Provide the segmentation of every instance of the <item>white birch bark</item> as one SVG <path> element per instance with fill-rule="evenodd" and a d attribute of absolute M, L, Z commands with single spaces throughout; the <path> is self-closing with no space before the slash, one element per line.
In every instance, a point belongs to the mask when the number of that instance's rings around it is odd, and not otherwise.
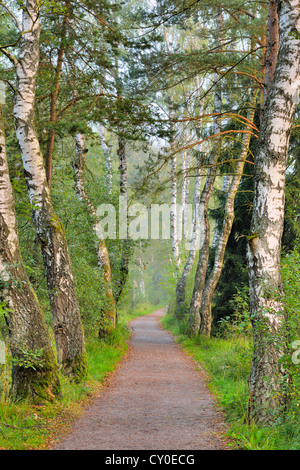
<path fill-rule="evenodd" d="M 232 182 L 232 175 L 224 175 L 222 185 L 222 192 L 225 199 L 227 196 L 227 194 Z M 212 242 L 212 246 L 214 249 L 217 245 L 220 233 L 219 227 L 217 223 L 216 224 L 214 230 L 213 240 Z"/>
<path fill-rule="evenodd" d="M 285 383 L 284 372 L 280 365 L 280 359 L 284 346 L 283 331 L 284 315 L 284 306 L 279 297 L 282 292 L 282 284 L 280 271 L 281 239 L 283 230 L 284 214 L 286 160 L 292 123 L 299 94 L 300 80 L 300 4 L 299 0 L 277 0 L 278 9 L 280 40 L 276 68 L 265 104 L 261 129 L 255 155 L 255 180 L 253 210 L 248 248 L 249 283 L 250 287 L 250 312 L 253 328 L 254 348 L 251 375 L 250 376 L 249 418 L 264 423 L 274 419 L 284 401 L 281 391 Z"/>
<path fill-rule="evenodd" d="M 73 163 L 75 189 L 78 199 L 87 206 L 90 213 L 96 220 L 93 228 L 95 236 L 96 242 L 95 246 L 98 263 L 98 266 L 102 274 L 105 287 L 105 303 L 103 308 L 101 321 L 102 321 L 99 331 L 99 336 L 104 337 L 111 333 L 115 329 L 116 323 L 116 306 L 113 294 L 111 274 L 111 268 L 108 250 L 104 238 L 100 237 L 101 233 L 101 225 L 96 218 L 96 210 L 89 198 L 85 188 L 84 175 L 84 170 L 87 150 L 85 143 L 85 136 L 81 133 L 77 133 L 75 137 L 76 147 L 75 157 Z"/>
<path fill-rule="evenodd" d="M 101 144 L 102 150 L 105 157 L 106 167 L 106 178 L 109 197 L 110 196 L 112 195 L 112 165 L 111 154 L 111 150 L 109 146 L 106 142 L 105 135 L 105 129 L 104 127 L 101 123 L 99 126 L 99 133 Z"/>
<path fill-rule="evenodd" d="M 182 173 L 181 196 L 181 202 L 179 210 L 178 219 L 178 235 L 179 239 L 183 238 L 183 242 L 187 240 L 188 232 L 188 209 L 189 193 L 190 179 L 188 175 L 190 160 L 190 155 L 186 150 L 182 152 Z M 185 136 L 186 134 L 184 131 L 183 138 L 183 145 L 186 146 L 186 140 Z"/>
<path fill-rule="evenodd" d="M 201 146 L 199 146 L 199 156 L 196 161 L 196 174 L 193 198 L 193 202 L 194 206 L 193 211 L 192 230 L 191 234 L 189 254 L 181 275 L 176 286 L 176 308 L 175 313 L 177 317 L 184 313 L 185 309 L 186 287 L 187 281 L 195 259 L 197 251 L 201 247 L 200 232 L 201 220 L 199 220 L 201 214 L 200 211 L 200 202 L 202 174 L 200 151 L 201 153 Z M 200 84 L 198 76 L 196 78 L 196 84 L 198 97 L 200 98 Z M 203 102 L 199 100 L 200 105 L 199 110 L 199 115 L 203 115 Z M 202 125 L 200 121 L 197 126 L 197 130 L 200 136 L 201 135 Z"/>
<path fill-rule="evenodd" d="M 178 226 L 177 221 L 178 223 L 177 202 L 177 157 L 174 153 L 174 145 L 171 145 L 171 152 L 173 152 L 171 159 L 171 192 L 170 215 L 170 233 L 172 245 L 173 258 L 175 263 L 176 271 L 180 268 L 181 262 L 179 253 L 178 230 Z"/>
<path fill-rule="evenodd" d="M 201 243 L 197 267 L 194 284 L 193 292 L 190 304 L 189 313 L 189 326 L 190 334 L 193 335 L 198 334 L 200 327 L 201 319 L 200 312 L 203 292 L 209 259 L 210 237 L 210 222 L 208 216 L 208 206 L 215 182 L 216 176 L 216 164 L 218 160 L 220 151 L 221 140 L 217 136 L 216 141 L 212 147 L 208 160 L 208 171 L 205 184 L 200 198 L 199 207 L 199 222 L 201 233 Z M 221 90 L 217 88 L 214 95 L 214 113 L 221 113 Z M 213 130 L 213 134 L 218 134 L 221 129 L 219 119 L 215 119 Z"/>
<path fill-rule="evenodd" d="M 170 232 L 172 248 L 173 258 L 175 263 L 176 275 L 181 264 L 180 256 L 179 252 L 178 233 L 177 191 L 177 159 L 175 139 L 175 135 L 173 134 L 170 147 L 171 155 L 171 187 L 170 210 Z M 174 111 L 173 96 L 171 96 L 170 101 L 169 118 L 171 122 L 174 120 L 175 115 Z M 164 28 L 164 32 L 166 48 L 168 54 L 170 54 L 170 48 L 169 37 L 166 26 Z M 175 128 L 173 123 L 171 127 L 174 134 L 175 132 Z"/>
<path fill-rule="evenodd" d="M 63 372 L 79 379 L 86 374 L 86 357 L 84 336 L 69 252 L 63 226 L 54 211 L 47 182 L 44 161 L 35 129 L 34 120 L 35 87 L 39 63 L 40 21 L 40 13 L 37 4 L 34 0 L 28 0 L 23 3 L 22 22 L 23 33 L 20 43 L 20 54 L 16 64 L 17 80 L 17 90 L 14 101 L 14 115 L 16 134 L 21 151 L 24 170 L 29 196 L 33 209 L 33 220 L 41 246 L 45 267 L 57 349 L 58 362 Z"/>
<path fill-rule="evenodd" d="M 189 254 L 185 264 L 181 275 L 177 283 L 176 288 L 176 316 L 180 316 L 184 312 L 185 306 L 185 296 L 187 280 L 190 273 L 196 256 L 198 244 L 199 244 L 200 228 L 199 216 L 200 214 L 200 196 L 201 182 L 202 180 L 200 162 L 198 161 L 197 173 L 194 190 L 193 200 L 194 204 L 192 226 L 192 231 L 191 235 L 190 244 Z"/>
<path fill-rule="evenodd" d="M 227 196 L 224 211 L 223 225 L 220 231 L 218 231 L 218 237 L 215 246 L 215 251 L 212 270 L 210 272 L 206 280 L 202 296 L 200 315 L 201 319 L 200 330 L 200 334 L 210 337 L 211 331 L 212 318 L 211 311 L 211 304 L 216 287 L 222 271 L 225 252 L 227 244 L 231 231 L 234 218 L 234 209 L 235 197 L 239 187 L 249 149 L 251 135 L 249 128 L 249 133 L 244 133 L 242 140 L 242 149 L 235 166 L 234 173 L 226 183 L 228 187 L 228 181 L 231 183 L 227 189 Z M 253 122 L 256 104 L 257 91 L 253 91 L 250 103 L 250 107 L 247 118 L 250 122 Z"/>
<path fill-rule="evenodd" d="M 59 392 L 58 366 L 52 348 L 47 326 L 37 298 L 30 283 L 23 264 L 18 238 L 14 196 L 10 180 L 6 152 L 6 145 L 2 111 L 0 107 L 0 300 L 5 303 L 6 309 L 5 318 L 9 332 L 9 343 L 13 359 L 11 393 L 13 398 L 21 399 L 28 398 L 36 402 L 43 400 L 52 400 Z M 34 352 L 43 351 L 38 362 L 43 366 L 36 364 L 35 369 L 24 367 L 25 353 Z"/>

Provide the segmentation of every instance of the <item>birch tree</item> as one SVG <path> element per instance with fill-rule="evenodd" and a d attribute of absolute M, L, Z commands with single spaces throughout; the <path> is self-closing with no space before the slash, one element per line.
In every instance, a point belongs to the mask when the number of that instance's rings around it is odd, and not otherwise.
<path fill-rule="evenodd" d="M 112 167 L 111 148 L 112 146 L 107 143 L 105 135 L 105 127 L 100 122 L 99 127 L 99 133 L 102 150 L 105 157 L 106 167 L 106 177 L 108 193 L 109 197 L 113 196 L 112 195 L 112 182 L 113 184 Z M 111 138 L 112 140 L 112 135 Z"/>
<path fill-rule="evenodd" d="M 201 190 L 202 172 L 201 163 L 201 146 L 199 146 L 198 153 L 196 160 L 196 173 L 193 197 L 193 202 L 194 206 L 193 210 L 192 229 L 190 239 L 190 246 L 189 253 L 180 277 L 179 278 L 176 287 L 176 308 L 175 313 L 178 317 L 185 311 L 186 289 L 187 280 L 196 257 L 197 250 L 201 243 L 200 236 L 201 231 L 199 217 L 200 214 L 199 209 Z M 199 139 L 201 135 L 202 127 L 201 122 L 197 123 L 196 134 Z M 200 98 L 200 83 L 198 75 L 195 80 L 198 97 Z M 203 102 L 199 99 L 199 115 L 203 115 Z"/>
<path fill-rule="evenodd" d="M 17 77 L 17 85 L 14 100 L 14 117 L 16 133 L 21 153 L 29 197 L 32 207 L 32 217 L 40 243 L 44 262 L 53 321 L 53 326 L 56 342 L 58 363 L 64 373 L 78 379 L 85 375 L 87 366 L 84 335 L 68 246 L 63 226 L 53 209 L 44 162 L 35 128 L 34 117 L 34 109 L 36 80 L 39 64 L 40 26 L 40 13 L 38 5 L 34 0 L 22 1 L 22 20 L 20 46 L 20 53 L 18 58 L 4 51 L 15 66 Z"/>
<path fill-rule="evenodd" d="M 58 365 L 52 347 L 47 326 L 36 295 L 30 283 L 24 266 L 20 249 L 17 227 L 14 196 L 10 180 L 6 151 L 4 125 L 1 106 L 0 109 L 0 300 L 5 303 L 5 318 L 9 333 L 9 343 L 12 356 L 12 375 L 11 394 L 13 399 L 28 398 L 36 402 L 51 400 L 60 393 L 60 386 L 58 376 Z"/>
<path fill-rule="evenodd" d="M 212 317 L 211 312 L 211 306 L 214 293 L 222 270 L 225 252 L 228 240 L 231 230 L 234 218 L 234 205 L 235 199 L 243 173 L 244 166 L 248 155 L 251 135 L 256 136 L 255 132 L 256 128 L 253 123 L 256 106 L 257 89 L 253 91 L 249 106 L 249 110 L 246 121 L 250 126 L 244 135 L 242 142 L 242 149 L 234 168 L 234 174 L 229 185 L 226 200 L 222 227 L 215 241 L 215 252 L 213 262 L 213 266 L 207 277 L 202 295 L 200 313 L 200 333 L 206 336 L 210 336 L 211 332 Z"/>
<path fill-rule="evenodd" d="M 285 403 L 285 398 L 282 390 L 286 384 L 286 376 L 280 360 L 284 350 L 284 304 L 282 299 L 283 291 L 280 269 L 281 245 L 284 218 L 286 161 L 290 134 L 300 87 L 300 44 L 299 40 L 300 26 L 300 0 L 277 0 L 280 40 L 276 67 L 265 103 L 261 128 L 255 154 L 255 176 L 253 209 L 250 234 L 248 238 L 248 257 L 250 296 L 250 312 L 253 329 L 254 347 L 250 382 L 248 419 L 264 423 L 272 422 Z"/>
<path fill-rule="evenodd" d="M 220 139 L 217 137 L 217 142 L 213 145 L 209 156 L 207 162 L 208 169 L 205 184 L 200 197 L 199 206 L 199 223 L 201 230 L 201 243 L 196 273 L 195 275 L 194 286 L 189 311 L 189 329 L 191 334 L 198 334 L 201 322 L 200 311 L 202 301 L 202 297 L 209 260 L 210 240 L 210 223 L 208 215 L 208 206 L 213 190 L 217 174 L 216 165 L 219 157 Z M 219 114 L 221 111 L 221 93 L 219 87 L 215 90 L 214 99 L 214 113 Z M 220 133 L 220 122 L 216 118 L 213 128 L 213 133 L 217 135 Z"/>
<path fill-rule="evenodd" d="M 101 226 L 96 218 L 96 210 L 87 193 L 85 188 L 84 175 L 84 170 L 87 150 L 85 143 L 85 138 L 83 134 L 79 132 L 75 135 L 76 148 L 75 157 L 73 163 L 75 186 L 76 193 L 80 201 L 85 204 L 91 216 L 95 219 L 94 227 L 95 238 L 97 235 L 97 241 L 95 245 L 96 253 L 98 262 L 98 266 L 101 272 L 105 287 L 105 301 L 100 321 L 99 337 L 104 337 L 111 333 L 115 329 L 116 323 L 116 304 L 113 294 L 111 274 L 111 268 L 109 255 L 105 241 L 103 237 L 101 237 Z"/>

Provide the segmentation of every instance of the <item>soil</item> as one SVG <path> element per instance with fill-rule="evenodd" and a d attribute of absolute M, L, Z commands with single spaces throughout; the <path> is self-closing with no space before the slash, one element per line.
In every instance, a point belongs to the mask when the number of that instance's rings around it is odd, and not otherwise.
<path fill-rule="evenodd" d="M 129 353 L 115 373 L 111 376 L 100 397 L 96 398 L 86 409 L 82 417 L 78 419 L 68 435 L 54 447 L 54 450 L 221 450 L 226 449 L 224 434 L 226 427 L 216 399 L 207 388 L 205 374 L 198 364 L 186 355 L 175 341 L 173 336 L 160 327 L 159 319 L 164 314 L 164 310 L 158 310 L 152 314 L 131 321 L 132 334 Z"/>

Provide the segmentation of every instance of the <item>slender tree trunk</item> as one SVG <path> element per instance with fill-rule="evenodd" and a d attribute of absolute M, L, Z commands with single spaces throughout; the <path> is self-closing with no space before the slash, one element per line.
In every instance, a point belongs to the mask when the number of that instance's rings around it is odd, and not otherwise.
<path fill-rule="evenodd" d="M 126 146 L 126 141 L 123 135 L 121 129 L 118 141 L 118 149 L 117 153 L 119 158 L 120 184 L 120 196 L 123 201 L 123 203 L 127 210 L 128 205 L 127 200 L 127 169 Z M 118 285 L 117 285 L 115 298 L 117 303 L 119 302 L 122 293 L 128 278 L 129 270 L 129 266 L 131 255 L 131 244 L 129 239 L 125 238 L 122 244 L 122 250 L 120 267 L 119 274 Z M 125 228 L 127 234 L 127 227 L 123 227 Z"/>
<path fill-rule="evenodd" d="M 195 335 L 199 332 L 201 320 L 200 311 L 202 300 L 202 296 L 205 282 L 209 259 L 210 243 L 210 224 L 208 216 L 208 206 L 213 189 L 216 177 L 216 164 L 219 157 L 221 141 L 218 137 L 217 140 L 211 151 L 208 161 L 209 168 L 204 187 L 200 198 L 199 209 L 199 222 L 201 233 L 201 246 L 200 246 L 198 262 L 195 278 L 193 292 L 190 305 L 189 314 L 189 330 L 191 335 Z M 221 91 L 217 86 L 214 96 L 214 113 L 221 113 Z M 217 118 L 214 124 L 214 134 L 217 134 L 221 132 L 220 122 Z"/>
<path fill-rule="evenodd" d="M 215 254 L 213 267 L 206 280 L 203 292 L 200 313 L 201 320 L 200 329 L 200 334 L 210 337 L 211 331 L 212 318 L 211 311 L 211 305 L 214 293 L 222 271 L 225 252 L 229 236 L 230 235 L 234 218 L 234 206 L 235 198 L 243 173 L 246 158 L 248 154 L 251 134 L 247 132 L 242 139 L 242 150 L 239 156 L 239 161 L 236 163 L 233 176 L 229 187 L 225 206 L 223 224 L 222 228 L 215 243 Z M 252 93 L 252 98 L 250 101 L 250 109 L 247 117 L 248 121 L 253 123 L 256 106 L 257 91 Z"/>
<path fill-rule="evenodd" d="M 45 159 L 46 163 L 46 170 L 47 180 L 49 187 L 51 186 L 52 176 L 53 156 L 55 136 L 55 127 L 57 120 L 57 102 L 59 93 L 61 72 L 62 72 L 63 60 L 66 46 L 65 45 L 67 31 L 67 27 L 69 19 L 70 2 L 66 1 L 66 12 L 64 16 L 62 27 L 61 42 L 58 51 L 57 64 L 55 73 L 55 77 L 53 87 L 53 91 L 51 92 L 50 111 L 50 124 L 51 126 L 47 146 L 47 150 Z"/>
<path fill-rule="evenodd" d="M 200 247 L 197 268 L 194 281 L 194 286 L 189 311 L 189 331 L 191 335 L 196 335 L 199 331 L 201 318 L 200 317 L 200 311 L 203 291 L 205 283 L 206 274 L 209 260 L 210 230 L 210 225 L 208 217 L 208 205 L 213 189 L 216 176 L 216 168 L 214 164 L 209 170 L 204 187 L 201 194 L 199 205 L 199 222 L 201 233 L 201 245 Z"/>
<path fill-rule="evenodd" d="M 170 216 L 170 230 L 172 245 L 173 256 L 175 264 L 176 270 L 178 273 L 181 263 L 179 251 L 178 234 L 178 227 L 177 220 L 178 222 L 177 203 L 177 159 L 175 154 L 173 154 L 171 158 L 171 193 Z M 174 146 L 175 145 L 171 145 L 171 151 L 174 153 Z"/>
<path fill-rule="evenodd" d="M 176 276 L 178 276 L 178 271 L 181 265 L 179 250 L 178 235 L 178 230 L 177 195 L 177 158 L 175 140 L 175 128 L 174 123 L 171 126 L 171 128 L 173 133 L 170 147 L 171 153 L 171 183 L 170 218 L 170 232 L 172 247 L 173 257 L 175 264 L 176 272 Z M 172 124 L 175 117 L 173 96 L 171 96 L 170 101 L 169 118 Z M 168 31 L 164 25 L 164 33 L 166 49 L 168 54 L 170 54 L 170 47 Z"/>
<path fill-rule="evenodd" d="M 232 183 L 232 175 L 224 175 L 222 185 L 222 192 L 224 199 L 227 198 L 227 194 L 230 187 Z M 216 224 L 214 228 L 214 232 L 212 244 L 212 248 L 215 248 L 217 245 L 220 234 L 220 232 L 218 224 Z"/>
<path fill-rule="evenodd" d="M 23 33 L 20 43 L 20 54 L 17 66 L 17 90 L 14 103 L 14 114 L 16 133 L 21 151 L 25 176 L 32 209 L 33 220 L 41 246 L 46 273 L 49 296 L 53 319 L 53 325 L 57 348 L 58 362 L 63 372 L 79 380 L 86 372 L 87 368 L 84 335 L 68 246 L 63 226 L 53 209 L 43 158 L 34 125 L 34 110 L 36 78 L 39 64 L 39 48 L 40 28 L 39 13 L 36 2 L 32 0 L 27 0 L 23 12 Z"/>
<path fill-rule="evenodd" d="M 101 123 L 99 127 L 99 132 L 102 150 L 105 157 L 106 165 L 106 174 L 107 186 L 109 197 L 113 196 L 112 195 L 112 167 L 111 154 L 111 150 L 107 144 L 106 142 L 105 135 L 105 128 L 104 128 Z"/>
<path fill-rule="evenodd" d="M 201 146 L 198 148 L 199 155 L 196 159 L 196 175 L 193 198 L 194 205 L 192 225 L 192 229 L 189 254 L 181 275 L 176 286 L 176 304 L 175 315 L 179 317 L 185 313 L 186 287 L 187 281 L 193 265 L 196 255 L 201 243 L 200 236 L 199 203 L 200 205 L 201 185 L 202 178 L 201 171 Z M 199 108 L 198 113 L 201 117 L 204 107 L 201 98 L 200 88 L 201 88 L 199 76 L 196 76 L 195 82 L 196 86 L 196 90 L 199 100 Z M 198 122 L 196 129 L 197 138 L 200 138 L 203 124 Z"/>
<path fill-rule="evenodd" d="M 201 166 L 200 157 L 197 160 L 197 174 L 195 182 L 193 198 L 194 206 L 193 213 L 192 230 L 190 242 L 190 248 L 188 257 L 185 264 L 181 275 L 177 283 L 176 288 L 176 307 L 175 314 L 178 318 L 183 314 L 185 310 L 186 288 L 187 281 L 193 265 L 198 247 L 199 241 L 200 231 L 199 210 L 200 198 L 201 190 L 200 192 L 202 178 L 201 173 Z"/>
<path fill-rule="evenodd" d="M 17 231 L 17 226 L 14 197 L 10 181 L 7 159 L 2 109 L 0 108 L 0 249 L 0 300 L 5 303 L 6 309 L 5 318 L 8 326 L 10 347 L 13 359 L 11 393 L 13 399 L 28 398 L 36 402 L 51 400 L 60 393 L 60 388 L 58 376 L 58 366 L 51 345 L 48 329 L 37 298 L 27 276 L 22 259 Z"/>
<path fill-rule="evenodd" d="M 255 154 L 255 176 L 253 210 L 248 247 L 249 282 L 250 288 L 250 312 L 253 330 L 254 349 L 250 382 L 248 419 L 264 423 L 272 422 L 281 409 L 285 401 L 282 390 L 286 383 L 286 377 L 280 361 L 284 348 L 284 305 L 280 297 L 283 292 L 281 273 L 281 242 L 284 218 L 285 180 L 286 162 L 290 134 L 300 87 L 300 46 L 298 37 L 300 32 L 300 0 L 277 0 L 279 20 L 280 42 L 275 72 L 265 104 L 262 125 Z"/>
<path fill-rule="evenodd" d="M 116 323 L 116 306 L 113 294 L 112 285 L 110 259 L 105 240 L 101 238 L 97 238 L 96 247 L 96 252 L 99 268 L 103 275 L 103 279 L 105 287 L 105 306 L 104 304 L 101 320 L 101 325 L 99 331 L 99 337 L 105 337 L 111 333 L 115 329 Z M 86 205 L 90 214 L 96 218 L 96 210 L 89 198 L 85 189 L 84 176 L 84 169 L 87 150 L 85 144 L 84 134 L 78 133 L 75 138 L 76 144 L 76 151 L 73 163 L 75 186 L 76 193 L 80 201 Z M 96 219 L 94 226 L 94 233 L 99 235 L 100 226 Z"/>
<path fill-rule="evenodd" d="M 269 0 L 268 23 L 267 47 L 266 52 L 266 57 L 265 76 L 263 98 L 263 108 L 267 97 L 273 77 L 276 65 L 279 45 L 279 27 L 276 0 Z"/>
<path fill-rule="evenodd" d="M 182 173 L 181 196 L 181 201 L 180 208 L 178 216 L 178 228 L 179 234 L 182 234 L 183 241 L 186 241 L 188 233 L 187 226 L 188 217 L 188 213 L 189 191 L 190 179 L 188 175 L 189 165 L 189 154 L 185 150 L 182 154 Z M 184 137 L 184 146 L 186 141 Z"/>

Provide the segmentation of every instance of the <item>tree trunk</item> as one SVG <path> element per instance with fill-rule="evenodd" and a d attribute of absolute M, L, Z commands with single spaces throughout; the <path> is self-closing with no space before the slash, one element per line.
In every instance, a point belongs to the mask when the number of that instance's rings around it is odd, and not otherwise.
<path fill-rule="evenodd" d="M 201 194 L 199 206 L 199 224 L 201 232 L 201 243 L 196 273 L 195 275 L 193 292 L 190 305 L 189 314 L 189 331 L 190 335 L 196 335 L 199 331 L 201 318 L 200 317 L 200 312 L 202 297 L 202 293 L 204 288 L 206 275 L 209 259 L 210 231 L 210 225 L 208 217 L 208 205 L 212 192 L 216 176 L 216 168 L 214 165 L 209 169 L 204 188 Z"/>
<path fill-rule="evenodd" d="M 96 244 L 96 252 L 99 268 L 103 275 L 103 279 L 105 287 L 105 304 L 103 308 L 99 333 L 99 337 L 105 337 L 111 333 L 115 329 L 116 323 L 116 306 L 113 294 L 111 276 L 111 269 L 109 255 L 106 244 L 104 239 L 98 237 Z M 89 198 L 85 189 L 84 176 L 84 169 L 87 150 L 85 144 L 84 134 L 78 133 L 75 138 L 76 144 L 76 151 L 73 164 L 75 185 L 76 193 L 80 201 L 86 205 L 91 215 L 96 218 L 96 210 Z M 96 220 L 94 227 L 95 234 L 99 234 L 101 229 L 100 225 Z"/>
<path fill-rule="evenodd" d="M 196 255 L 200 232 L 199 212 L 200 196 L 200 189 L 202 177 L 201 174 L 200 159 L 198 159 L 197 169 L 197 173 L 194 190 L 194 208 L 193 213 L 192 232 L 191 237 L 189 254 L 183 270 L 181 275 L 177 283 L 176 288 L 176 305 L 175 316 L 180 317 L 185 311 L 186 286 L 189 274 L 190 274 Z"/>
<path fill-rule="evenodd" d="M 101 123 L 99 126 L 99 132 L 102 150 L 105 157 L 106 165 L 106 174 L 107 186 L 109 197 L 113 196 L 112 195 L 112 169 L 111 154 L 111 150 L 109 146 L 107 145 L 105 137 L 105 129 L 104 127 Z"/>
<path fill-rule="evenodd" d="M 250 289 L 250 312 L 253 328 L 254 349 L 250 382 L 248 419 L 264 423 L 272 422 L 281 409 L 285 399 L 282 391 L 286 383 L 285 372 L 280 364 L 280 359 L 284 349 L 284 305 L 280 298 L 283 290 L 280 271 L 281 245 L 284 217 L 285 182 L 286 162 L 290 134 L 300 87 L 300 46 L 298 38 L 300 31 L 300 0 L 277 0 L 279 20 L 280 42 L 276 67 L 272 83 L 265 103 L 263 120 L 255 154 L 255 176 L 253 209 L 248 248 L 249 281 Z"/>
<path fill-rule="evenodd" d="M 69 22 L 70 5 L 69 1 L 66 1 L 66 12 L 64 16 L 62 27 L 61 40 L 60 46 L 58 52 L 57 63 L 53 87 L 53 91 L 51 92 L 50 111 L 50 124 L 51 126 L 47 146 L 46 159 L 45 157 L 46 164 L 46 168 L 47 180 L 49 187 L 51 186 L 52 176 L 53 156 L 55 136 L 55 127 L 57 120 L 57 102 L 59 93 L 61 72 L 62 72 L 63 61 L 65 50 L 65 45 L 67 30 L 68 20 Z"/>
<path fill-rule="evenodd" d="M 120 299 L 127 280 L 128 279 L 130 258 L 131 258 L 131 245 L 130 240 L 127 239 L 127 225 L 123 228 L 126 232 L 126 236 L 123 240 L 122 245 L 121 261 L 120 266 L 118 283 L 115 296 L 117 304 Z M 128 207 L 127 198 L 127 169 L 126 146 L 126 142 L 121 129 L 118 141 L 118 150 L 117 152 L 119 160 L 120 182 L 120 196 L 125 207 L 126 212 Z"/>
<path fill-rule="evenodd" d="M 13 399 L 28 398 L 36 402 L 51 400 L 60 393 L 60 386 L 58 376 L 58 366 L 51 345 L 48 329 L 37 298 L 27 276 L 23 263 L 18 239 L 14 197 L 10 181 L 6 152 L 6 148 L 2 110 L 0 108 L 0 241 L 0 300 L 5 303 L 5 319 L 8 326 L 10 347 L 13 359 L 11 393 Z"/>
<path fill-rule="evenodd" d="M 170 99 L 169 118 L 170 119 L 172 132 L 170 148 L 171 154 L 171 187 L 170 210 L 170 232 L 173 256 L 174 262 L 175 262 L 176 276 L 178 276 L 178 271 L 181 265 L 179 250 L 178 235 L 178 228 L 177 199 L 177 158 L 175 140 L 175 126 L 173 122 L 175 117 L 173 95 L 168 98 Z M 170 49 L 168 30 L 164 25 L 164 34 L 167 53 L 170 54 Z"/>
<path fill-rule="evenodd" d="M 179 269 L 181 264 L 179 252 L 178 233 L 178 228 L 177 221 L 178 217 L 177 210 L 177 161 L 176 154 L 173 154 L 171 160 L 171 193 L 170 216 L 170 230 L 172 246 L 173 256 L 177 273 Z M 174 152 L 174 146 L 172 145 L 171 151 Z"/>
<path fill-rule="evenodd" d="M 276 0 L 269 0 L 268 23 L 268 31 L 267 42 L 265 76 L 263 98 L 263 108 L 265 104 L 273 77 L 276 65 L 278 52 L 279 42 L 279 31 L 278 16 L 277 9 Z"/>
<path fill-rule="evenodd" d="M 201 144 L 198 149 L 199 155 L 196 159 L 196 175 L 193 198 L 194 205 L 191 236 L 189 254 L 185 264 L 184 268 L 176 286 L 176 304 L 175 315 L 178 317 L 185 313 L 186 287 L 187 281 L 193 265 L 196 255 L 201 243 L 200 236 L 200 230 L 199 209 L 201 190 L 202 173 L 201 162 Z M 204 111 L 203 99 L 202 101 L 200 92 L 201 86 L 198 74 L 195 79 L 196 91 L 199 101 L 199 108 L 198 113 L 201 117 Z M 196 132 L 197 138 L 200 138 L 202 129 L 202 123 L 201 121 L 196 124 Z"/>
<path fill-rule="evenodd" d="M 242 142 L 242 150 L 239 156 L 239 160 L 236 164 L 234 171 L 234 175 L 232 178 L 231 183 L 228 189 L 228 193 L 225 205 L 223 225 L 221 230 L 218 234 L 218 238 L 215 242 L 215 252 L 213 268 L 207 278 L 202 296 L 202 299 L 200 313 L 201 320 L 200 329 L 200 334 L 210 337 L 211 331 L 212 318 L 211 311 L 211 305 L 214 293 L 222 271 L 225 252 L 229 236 L 230 235 L 234 218 L 234 204 L 235 198 L 243 173 L 246 158 L 248 153 L 251 135 L 250 132 L 244 135 Z M 256 106 L 257 91 L 252 93 L 252 98 L 250 101 L 250 109 L 247 118 L 251 123 L 253 122 Z"/>
<path fill-rule="evenodd" d="M 201 233 L 201 244 L 200 248 L 197 268 L 194 283 L 194 287 L 189 310 L 189 331 L 191 335 L 197 335 L 199 331 L 201 322 L 200 311 L 202 300 L 202 296 L 205 282 L 209 259 L 210 243 L 210 224 L 208 216 L 208 206 L 213 189 L 216 177 L 216 165 L 219 157 L 221 141 L 219 137 L 213 146 L 208 161 L 209 170 L 206 179 L 205 185 L 200 198 L 199 209 L 199 222 Z M 214 113 L 221 113 L 221 106 L 222 102 L 221 97 L 221 89 L 217 86 L 214 96 Z M 216 118 L 214 125 L 214 134 L 219 134 L 221 130 L 220 121 Z"/>
<path fill-rule="evenodd" d="M 84 336 L 79 307 L 67 242 L 63 226 L 53 209 L 44 163 L 34 125 L 35 86 L 39 62 L 39 48 L 40 28 L 39 13 L 35 0 L 27 0 L 23 12 L 23 33 L 20 43 L 20 54 L 16 68 L 17 72 L 17 90 L 14 103 L 14 114 L 16 133 L 21 151 L 24 170 L 30 201 L 32 205 L 33 220 L 41 246 L 46 273 L 48 290 L 53 319 L 53 326 L 56 340 L 58 361 L 63 373 L 72 376 L 78 380 L 85 375 L 87 367 Z"/>

